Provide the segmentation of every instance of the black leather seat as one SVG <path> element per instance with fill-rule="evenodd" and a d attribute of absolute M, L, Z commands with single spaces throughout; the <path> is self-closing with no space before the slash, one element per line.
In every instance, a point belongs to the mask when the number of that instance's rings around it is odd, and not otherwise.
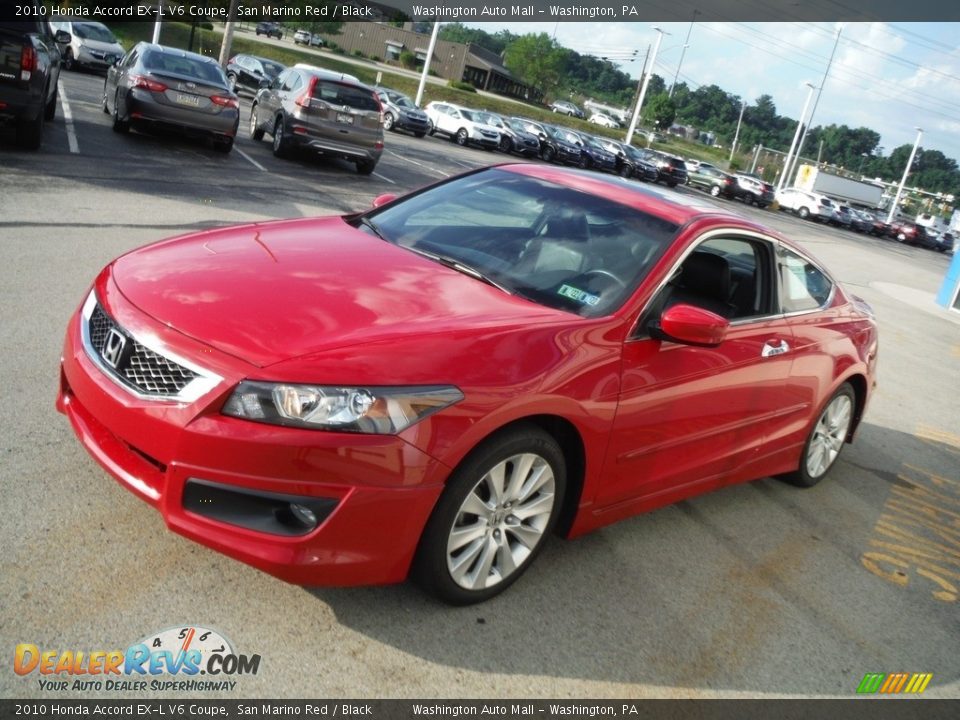
<path fill-rule="evenodd" d="M 677 304 L 687 304 L 704 309 L 726 318 L 734 316 L 737 308 L 730 302 L 731 286 L 731 274 L 729 264 L 726 259 L 716 254 L 705 252 L 694 252 L 684 261 L 678 282 L 666 305 L 667 308 Z"/>

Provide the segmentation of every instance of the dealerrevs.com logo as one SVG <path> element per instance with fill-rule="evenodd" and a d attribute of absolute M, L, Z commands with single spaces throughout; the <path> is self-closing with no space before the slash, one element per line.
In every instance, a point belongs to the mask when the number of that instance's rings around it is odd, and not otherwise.
<path fill-rule="evenodd" d="M 231 643 L 218 631 L 198 626 L 183 626 L 170 628 L 151 634 L 124 650 L 105 651 L 101 650 L 46 649 L 30 643 L 17 644 L 14 655 L 14 672 L 23 677 L 35 676 L 40 689 L 46 691 L 187 691 L 233 691 L 238 683 L 233 677 L 258 674 L 262 656 L 235 653 Z"/>

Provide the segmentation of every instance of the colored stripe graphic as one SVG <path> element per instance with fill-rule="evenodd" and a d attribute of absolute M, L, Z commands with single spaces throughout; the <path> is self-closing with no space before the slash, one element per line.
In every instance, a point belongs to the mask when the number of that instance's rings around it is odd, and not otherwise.
<path fill-rule="evenodd" d="M 871 694 L 875 693 L 888 694 L 910 693 L 917 694 L 924 692 L 933 677 L 933 673 L 869 673 L 865 674 L 856 690 L 857 694 Z"/>

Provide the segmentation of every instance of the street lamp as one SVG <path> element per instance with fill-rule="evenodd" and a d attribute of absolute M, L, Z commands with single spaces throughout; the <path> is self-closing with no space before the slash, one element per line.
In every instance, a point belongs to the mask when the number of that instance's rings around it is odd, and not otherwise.
<path fill-rule="evenodd" d="M 689 41 L 695 21 L 696 17 L 701 12 L 697 9 L 694 9 L 692 18 L 684 44 L 680 59 L 678 63 L 674 79 L 669 90 L 668 97 L 672 97 L 673 91 L 678 79 L 679 74 L 685 54 L 686 49 L 689 47 Z"/>
<path fill-rule="evenodd" d="M 656 60 L 656 58 L 663 35 L 667 33 L 657 26 L 651 27 L 658 33 L 650 61 L 649 68 L 644 78 L 631 122 L 625 138 L 625 144 L 630 145 L 639 118 L 642 105 L 650 80 Z"/>
<path fill-rule="evenodd" d="M 912 167 L 913 163 L 923 132 L 922 128 L 915 127 L 918 133 L 906 166 L 895 197 L 892 204 L 886 221 L 888 224 L 892 223 L 908 176 Z"/>
<path fill-rule="evenodd" d="M 858 169 L 858 175 L 862 175 L 862 170 L 864 163 L 865 159 L 868 157 L 868 153 L 861 153 L 861 160 Z"/>
<path fill-rule="evenodd" d="M 817 88 L 810 82 L 805 82 L 805 85 L 809 88 L 806 100 L 804 104 L 794 137 L 784 163 L 784 167 L 779 179 L 777 189 L 778 193 L 783 188 L 786 176 L 789 174 L 789 169 L 791 165 L 791 161 L 798 142 L 801 130 L 804 124 L 804 120 L 806 116 L 808 107 L 813 95 L 813 91 Z"/>

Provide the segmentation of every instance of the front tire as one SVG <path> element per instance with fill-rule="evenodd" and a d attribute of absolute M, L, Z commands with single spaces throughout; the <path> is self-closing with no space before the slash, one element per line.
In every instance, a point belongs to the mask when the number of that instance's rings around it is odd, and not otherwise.
<path fill-rule="evenodd" d="M 800 218 L 805 220 L 809 217 L 810 211 L 805 207 L 801 207 L 797 212 Z"/>
<path fill-rule="evenodd" d="M 44 110 L 40 108 L 35 118 L 31 119 L 24 118 L 19 120 L 16 127 L 16 142 L 19 147 L 26 150 L 37 150 L 41 147 L 45 115 Z"/>
<path fill-rule="evenodd" d="M 130 126 L 129 120 L 124 120 L 120 117 L 119 92 L 115 95 L 114 104 L 112 128 L 114 132 L 121 134 L 125 134 L 129 132 Z"/>
<path fill-rule="evenodd" d="M 424 531 L 413 568 L 413 576 L 426 591 L 445 602 L 456 605 L 465 605 L 484 601 L 505 590 L 531 565 L 555 524 L 562 506 L 566 484 L 566 468 L 562 451 L 554 438 L 536 426 L 524 424 L 503 431 L 478 446 L 453 473 Z"/>
<path fill-rule="evenodd" d="M 554 162 L 556 156 L 556 152 L 553 147 L 547 146 L 543 151 L 542 157 L 545 162 L 550 163 Z"/>
<path fill-rule="evenodd" d="M 462 146 L 466 146 L 469 141 L 469 136 L 466 129 L 462 128 L 457 131 L 455 136 L 455 140 L 458 145 Z"/>
<path fill-rule="evenodd" d="M 288 154 L 288 144 L 284 127 L 284 122 L 282 117 L 278 115 L 275 120 L 273 132 L 273 141 L 272 146 L 273 154 L 279 158 L 285 158 Z"/>
<path fill-rule="evenodd" d="M 852 426 L 856 403 L 855 393 L 850 383 L 844 383 L 828 401 L 811 428 L 801 455 L 800 467 L 795 471 L 781 478 L 800 487 L 812 487 L 820 482 L 833 466 L 843 448 Z"/>
<path fill-rule="evenodd" d="M 58 89 L 55 85 L 53 93 L 44 108 L 44 118 L 46 121 L 50 121 L 54 120 L 56 111 L 58 96 Z"/>
<path fill-rule="evenodd" d="M 719 196 L 721 191 L 719 186 L 712 186 L 710 189 L 710 195 L 713 197 L 717 197 Z"/>
<path fill-rule="evenodd" d="M 387 112 L 384 117 L 383 127 L 385 131 L 390 131 L 394 129 L 395 119 L 393 115 Z"/>
<path fill-rule="evenodd" d="M 228 86 L 231 92 L 237 93 L 237 75 L 232 73 L 227 74 Z"/>

